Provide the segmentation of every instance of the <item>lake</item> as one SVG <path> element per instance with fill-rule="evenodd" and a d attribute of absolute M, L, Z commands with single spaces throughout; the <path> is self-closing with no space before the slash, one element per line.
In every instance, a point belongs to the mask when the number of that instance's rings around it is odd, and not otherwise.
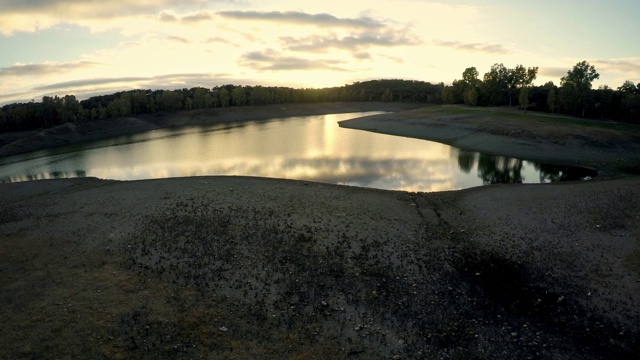
<path fill-rule="evenodd" d="M 492 183 L 536 183 L 590 178 L 596 174 L 584 169 L 560 167 L 503 157 L 464 151 L 440 143 L 342 128 L 338 126 L 339 121 L 381 113 L 367 112 L 286 118 L 231 124 L 221 124 L 157 130 L 139 134 L 45 150 L 0 159 L 0 182 L 14 182 L 41 179 L 79 177 L 96 177 L 106 179 L 128 180 L 209 175 L 241 175 L 304 180 L 385 189 L 415 191 L 439 191 L 461 189 Z"/>

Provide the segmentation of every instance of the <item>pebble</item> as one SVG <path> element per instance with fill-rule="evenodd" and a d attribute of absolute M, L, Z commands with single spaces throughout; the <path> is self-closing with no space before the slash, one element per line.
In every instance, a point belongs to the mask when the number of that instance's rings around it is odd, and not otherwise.
<path fill-rule="evenodd" d="M 227 332 L 228 330 L 229 329 L 224 326 L 220 327 L 219 330 L 223 332 Z"/>

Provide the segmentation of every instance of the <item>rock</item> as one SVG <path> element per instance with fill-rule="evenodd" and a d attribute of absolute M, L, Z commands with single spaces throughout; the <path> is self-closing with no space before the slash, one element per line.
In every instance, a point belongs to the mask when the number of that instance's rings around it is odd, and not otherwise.
<path fill-rule="evenodd" d="M 228 330 L 229 329 L 224 326 L 222 326 L 218 329 L 223 332 L 227 332 Z"/>

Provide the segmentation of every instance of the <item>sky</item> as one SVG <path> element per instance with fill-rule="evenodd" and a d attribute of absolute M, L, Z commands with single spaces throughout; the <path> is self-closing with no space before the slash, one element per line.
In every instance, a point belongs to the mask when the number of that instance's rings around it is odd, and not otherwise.
<path fill-rule="evenodd" d="M 73 94 L 79 99 L 131 89 L 171 89 L 201 86 L 210 88 L 224 84 L 278 86 L 313 88 L 340 86 L 358 81 L 378 79 L 407 79 L 449 84 L 455 79 L 460 79 L 465 68 L 476 67 L 481 77 L 497 62 L 510 68 L 520 64 L 526 67 L 539 66 L 537 86 L 552 80 L 555 84 L 577 63 L 586 59 L 601 74 L 594 87 L 606 85 L 616 89 L 626 80 L 640 83 L 640 0 L 439 0 L 352 0 L 346 1 L 258 0 L 0 0 L 0 105 L 14 102 L 39 101 L 45 96 Z"/>

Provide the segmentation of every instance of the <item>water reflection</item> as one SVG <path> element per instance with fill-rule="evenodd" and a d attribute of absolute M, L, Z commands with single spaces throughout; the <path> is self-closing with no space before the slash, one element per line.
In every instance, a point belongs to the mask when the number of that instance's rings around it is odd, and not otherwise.
<path fill-rule="evenodd" d="M 477 168 L 477 174 L 484 184 L 511 183 L 523 183 L 527 180 L 523 173 L 526 164 L 533 167 L 536 171 L 538 175 L 538 182 L 545 183 L 560 181 L 571 181 L 588 179 L 596 176 L 597 172 L 591 169 L 552 165 L 530 162 L 519 159 L 501 156 L 496 156 L 461 150 L 458 150 L 457 160 L 459 168 L 466 173 L 470 173 L 473 168 Z"/>
<path fill-rule="evenodd" d="M 338 121 L 374 114 L 370 113 L 345 114 L 279 119 L 233 125 L 225 124 L 157 130 L 146 133 L 0 159 L 0 182 L 10 182 L 61 177 L 93 177 L 124 180 L 206 175 L 242 175 L 306 180 L 378 188 L 417 191 L 437 191 L 458 189 L 499 182 L 547 182 L 567 179 L 571 171 L 509 158 L 466 152 L 442 144 L 421 140 L 379 134 L 339 127 Z"/>

